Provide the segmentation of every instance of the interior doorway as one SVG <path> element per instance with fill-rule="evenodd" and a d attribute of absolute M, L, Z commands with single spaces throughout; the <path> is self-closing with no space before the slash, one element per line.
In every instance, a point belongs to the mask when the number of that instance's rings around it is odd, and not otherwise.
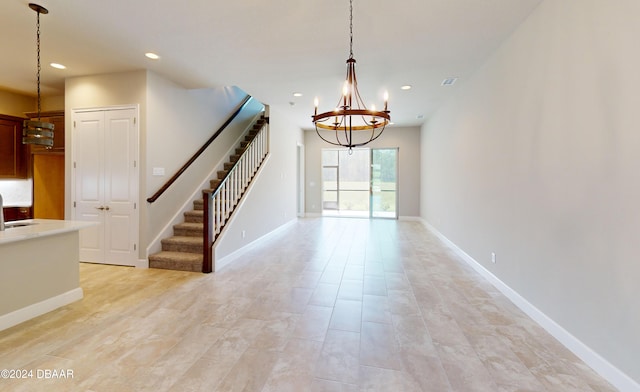
<path fill-rule="evenodd" d="M 322 198 L 323 216 L 339 216 L 369 218 L 368 217 L 397 219 L 398 213 L 397 201 L 398 155 L 398 148 L 382 148 L 378 149 L 361 148 L 352 150 L 338 149 L 322 149 Z"/>
<path fill-rule="evenodd" d="M 304 150 L 304 145 L 300 143 L 297 143 L 297 171 L 296 175 L 297 193 L 296 204 L 297 202 L 297 209 L 296 209 L 298 217 L 305 217 L 305 191 L 304 193 L 305 175 L 304 177 L 305 170 L 304 161 L 305 163 Z"/>

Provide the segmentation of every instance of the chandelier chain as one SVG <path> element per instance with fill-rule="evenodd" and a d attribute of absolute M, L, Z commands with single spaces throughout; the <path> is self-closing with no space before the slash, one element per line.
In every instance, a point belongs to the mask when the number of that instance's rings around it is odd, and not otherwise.
<path fill-rule="evenodd" d="M 37 99 L 38 121 L 42 120 L 41 119 L 41 100 L 40 79 L 41 68 L 40 53 L 40 12 L 37 12 Z"/>
<path fill-rule="evenodd" d="M 350 57 L 348 58 L 353 58 L 353 0 L 350 0 Z"/>

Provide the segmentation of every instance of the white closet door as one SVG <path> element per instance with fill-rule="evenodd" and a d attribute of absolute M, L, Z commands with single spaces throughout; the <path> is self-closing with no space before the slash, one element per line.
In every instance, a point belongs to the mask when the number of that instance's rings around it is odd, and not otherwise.
<path fill-rule="evenodd" d="M 83 112 L 75 115 L 73 119 L 74 125 L 74 169 L 75 183 L 74 220 L 97 222 L 99 224 L 80 231 L 80 260 L 99 263 L 104 263 L 104 206 L 103 202 L 104 188 L 104 149 L 101 141 L 104 137 L 104 123 L 102 114 L 94 112 Z"/>
<path fill-rule="evenodd" d="M 138 143 L 138 134 L 135 109 L 78 112 L 75 119 L 74 138 L 75 151 L 76 219 L 95 221 L 100 224 L 81 234 L 80 249 L 80 257 L 82 261 L 124 265 L 135 265 L 137 258 L 138 226 L 137 202 L 138 196 L 138 170 L 137 165 Z"/>

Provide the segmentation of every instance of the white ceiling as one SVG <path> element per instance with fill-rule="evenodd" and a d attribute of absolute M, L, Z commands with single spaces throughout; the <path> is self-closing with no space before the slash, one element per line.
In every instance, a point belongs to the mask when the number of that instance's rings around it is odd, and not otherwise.
<path fill-rule="evenodd" d="M 320 97 L 320 110 L 330 110 L 338 100 L 346 71 L 346 60 L 349 54 L 349 0 L 224 0 L 35 0 L 50 11 L 48 15 L 41 15 L 42 95 L 63 95 L 65 77 L 142 69 L 152 70 L 188 88 L 202 88 L 236 85 L 268 105 L 286 108 L 302 128 L 310 128 L 314 97 Z M 366 103 L 382 107 L 382 92 L 388 91 L 392 121 L 398 126 L 420 125 L 447 96 L 454 93 L 516 27 L 542 0 L 354 0 L 354 48 L 360 91 Z M 0 8 L 0 88 L 35 95 L 36 85 L 35 27 L 36 13 L 28 7 L 29 0 L 1 0 Z M 447 76 L 460 78 L 454 86 L 443 88 L 440 84 Z M 150 61 L 142 55 L 150 50 L 162 56 L 158 61 Z M 67 70 L 57 70 L 48 66 L 52 61 L 67 65 Z M 399 90 L 405 83 L 414 86 L 408 91 Z M 301 92 L 303 97 L 293 97 L 294 92 Z"/>

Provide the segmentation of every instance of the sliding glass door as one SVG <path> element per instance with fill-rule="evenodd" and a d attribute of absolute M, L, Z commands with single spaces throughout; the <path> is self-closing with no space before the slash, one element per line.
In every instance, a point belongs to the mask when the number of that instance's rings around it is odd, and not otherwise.
<path fill-rule="evenodd" d="M 391 149 L 371 149 L 371 191 L 370 216 L 378 218 L 397 218 L 397 148 Z"/>
<path fill-rule="evenodd" d="M 346 150 L 324 149 L 322 153 L 323 193 L 323 215 L 339 216 L 389 218 L 397 219 L 397 155 L 398 149 L 355 149 L 350 153 Z"/>

